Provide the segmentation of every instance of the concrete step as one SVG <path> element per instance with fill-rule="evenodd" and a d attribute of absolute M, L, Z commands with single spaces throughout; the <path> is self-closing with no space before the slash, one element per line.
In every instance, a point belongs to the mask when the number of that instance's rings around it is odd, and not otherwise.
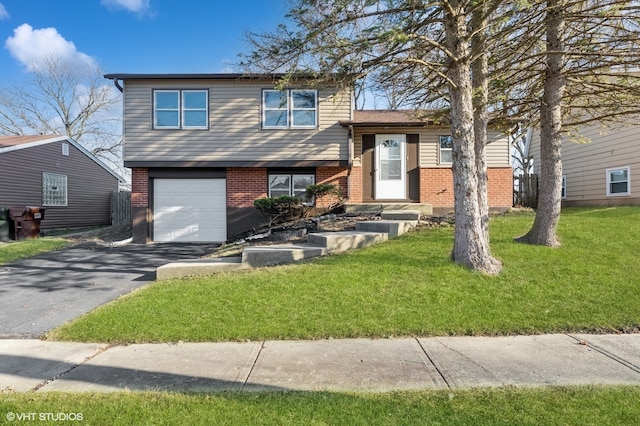
<path fill-rule="evenodd" d="M 381 219 L 386 220 L 412 221 L 419 221 L 421 215 L 420 211 L 416 210 L 383 210 L 380 215 Z"/>
<path fill-rule="evenodd" d="M 320 256 L 329 253 L 325 248 L 303 244 L 292 245 L 290 244 L 285 244 L 281 245 L 263 246 L 248 247 L 244 249 L 242 257 L 242 263 L 248 267 L 257 267 L 287 264 L 306 259 Z"/>
<path fill-rule="evenodd" d="M 418 211 L 423 215 L 428 216 L 433 214 L 433 207 L 431 204 L 421 203 L 390 203 L 370 203 L 348 204 L 345 205 L 345 210 L 347 213 L 370 212 L 379 212 L 389 210 L 411 210 Z"/>
<path fill-rule="evenodd" d="M 343 231 L 339 232 L 312 233 L 307 236 L 307 244 L 325 248 L 330 252 L 334 253 L 347 251 L 353 249 L 367 247 L 387 240 L 389 236 L 385 233 L 375 232 L 351 231 Z"/>
<path fill-rule="evenodd" d="M 163 280 L 190 276 L 207 275 L 228 271 L 234 271 L 247 268 L 242 262 L 242 257 L 230 257 L 228 258 L 213 258 L 189 260 L 162 265 L 156 269 L 156 280 Z"/>
<path fill-rule="evenodd" d="M 386 220 L 381 220 L 377 221 L 360 221 L 356 223 L 356 230 L 360 231 L 382 233 L 388 234 L 388 238 L 391 239 L 403 234 L 416 227 L 418 221 L 408 221 Z"/>

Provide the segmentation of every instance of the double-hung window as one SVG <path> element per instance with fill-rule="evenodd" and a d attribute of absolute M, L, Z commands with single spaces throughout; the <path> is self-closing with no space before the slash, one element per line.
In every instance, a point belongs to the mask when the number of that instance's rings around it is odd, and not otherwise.
<path fill-rule="evenodd" d="M 315 176 L 312 174 L 300 174 L 274 173 L 269 175 L 269 197 L 279 197 L 284 195 L 296 197 L 300 199 L 306 204 L 312 204 L 313 200 L 306 197 L 306 187 L 315 183 Z"/>
<path fill-rule="evenodd" d="M 289 89 L 287 90 L 263 90 L 262 95 L 262 127 L 268 129 L 299 128 L 316 128 L 318 119 L 318 110 L 317 91 L 308 89 Z"/>
<path fill-rule="evenodd" d="M 452 164 L 452 137 L 449 135 L 445 136 L 439 136 L 439 164 Z"/>
<path fill-rule="evenodd" d="M 209 113 L 208 108 L 208 90 L 154 90 L 154 129 L 207 129 Z"/>
<path fill-rule="evenodd" d="M 42 204 L 45 206 L 67 206 L 67 176 L 61 174 L 42 172 Z"/>
<path fill-rule="evenodd" d="M 561 199 L 566 199 L 567 197 L 567 180 L 566 175 L 563 175 L 562 178 L 561 197 Z"/>
<path fill-rule="evenodd" d="M 630 167 L 622 167 L 618 168 L 606 169 L 606 183 L 607 185 L 606 196 L 626 196 L 631 195 L 630 182 Z"/>

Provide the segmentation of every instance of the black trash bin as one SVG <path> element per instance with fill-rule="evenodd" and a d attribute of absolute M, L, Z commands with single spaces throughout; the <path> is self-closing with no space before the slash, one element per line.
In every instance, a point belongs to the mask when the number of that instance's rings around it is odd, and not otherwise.
<path fill-rule="evenodd" d="M 41 221 L 44 217 L 45 208 L 28 206 L 14 206 L 9 209 L 9 217 L 13 223 L 12 235 L 13 239 L 18 240 L 30 238 L 37 238 L 40 234 L 40 229 Z"/>
<path fill-rule="evenodd" d="M 4 207 L 0 207 L 0 241 L 10 241 L 10 232 L 9 213 L 9 209 Z"/>

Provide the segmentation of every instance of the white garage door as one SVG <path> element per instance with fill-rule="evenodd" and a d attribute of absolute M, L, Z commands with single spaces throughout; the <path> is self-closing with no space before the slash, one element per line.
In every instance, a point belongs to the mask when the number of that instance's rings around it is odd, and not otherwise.
<path fill-rule="evenodd" d="M 155 179 L 154 184 L 154 220 L 153 224 L 154 234 L 153 241 L 164 242 L 224 242 L 226 238 L 226 179 Z"/>

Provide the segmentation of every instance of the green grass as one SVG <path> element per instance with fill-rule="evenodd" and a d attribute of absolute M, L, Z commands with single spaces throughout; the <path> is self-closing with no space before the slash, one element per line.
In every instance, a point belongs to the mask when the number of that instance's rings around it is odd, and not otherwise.
<path fill-rule="evenodd" d="M 432 391 L 377 394 L 314 393 L 310 392 L 270 393 L 175 394 L 150 392 L 103 394 L 12 394 L 0 395 L 0 421 L 4 421 L 8 413 L 35 413 L 37 424 L 99 424 L 122 425 L 143 424 L 166 425 L 182 424 L 199 425 L 458 425 L 635 425 L 640 417 L 640 387 L 615 387 L 577 387 L 534 389 L 487 389 L 456 391 Z M 48 413 L 81 416 L 81 421 L 39 421 L 40 414 Z M 27 423 L 17 420 L 13 423 Z"/>
<path fill-rule="evenodd" d="M 25 258 L 32 257 L 42 253 L 62 248 L 67 246 L 71 243 L 66 240 L 58 238 L 40 238 L 36 239 L 29 239 L 6 243 L 0 243 L 0 264 L 7 263 Z"/>
<path fill-rule="evenodd" d="M 113 342 L 204 341 L 240 341 L 244 340 L 453 335 L 493 335 L 585 331 L 636 330 L 640 325 L 640 298 L 636 297 L 640 283 L 639 241 L 640 207 L 618 207 L 602 209 L 571 209 L 563 211 L 559 228 L 561 247 L 555 249 L 514 243 L 513 238 L 526 232 L 533 221 L 533 214 L 513 214 L 494 218 L 491 223 L 491 243 L 494 254 L 504 262 L 503 272 L 497 277 L 482 276 L 451 263 L 449 257 L 452 241 L 452 228 L 421 230 L 365 250 L 327 257 L 306 263 L 205 277 L 154 283 L 97 310 L 51 333 L 50 339 Z"/>

